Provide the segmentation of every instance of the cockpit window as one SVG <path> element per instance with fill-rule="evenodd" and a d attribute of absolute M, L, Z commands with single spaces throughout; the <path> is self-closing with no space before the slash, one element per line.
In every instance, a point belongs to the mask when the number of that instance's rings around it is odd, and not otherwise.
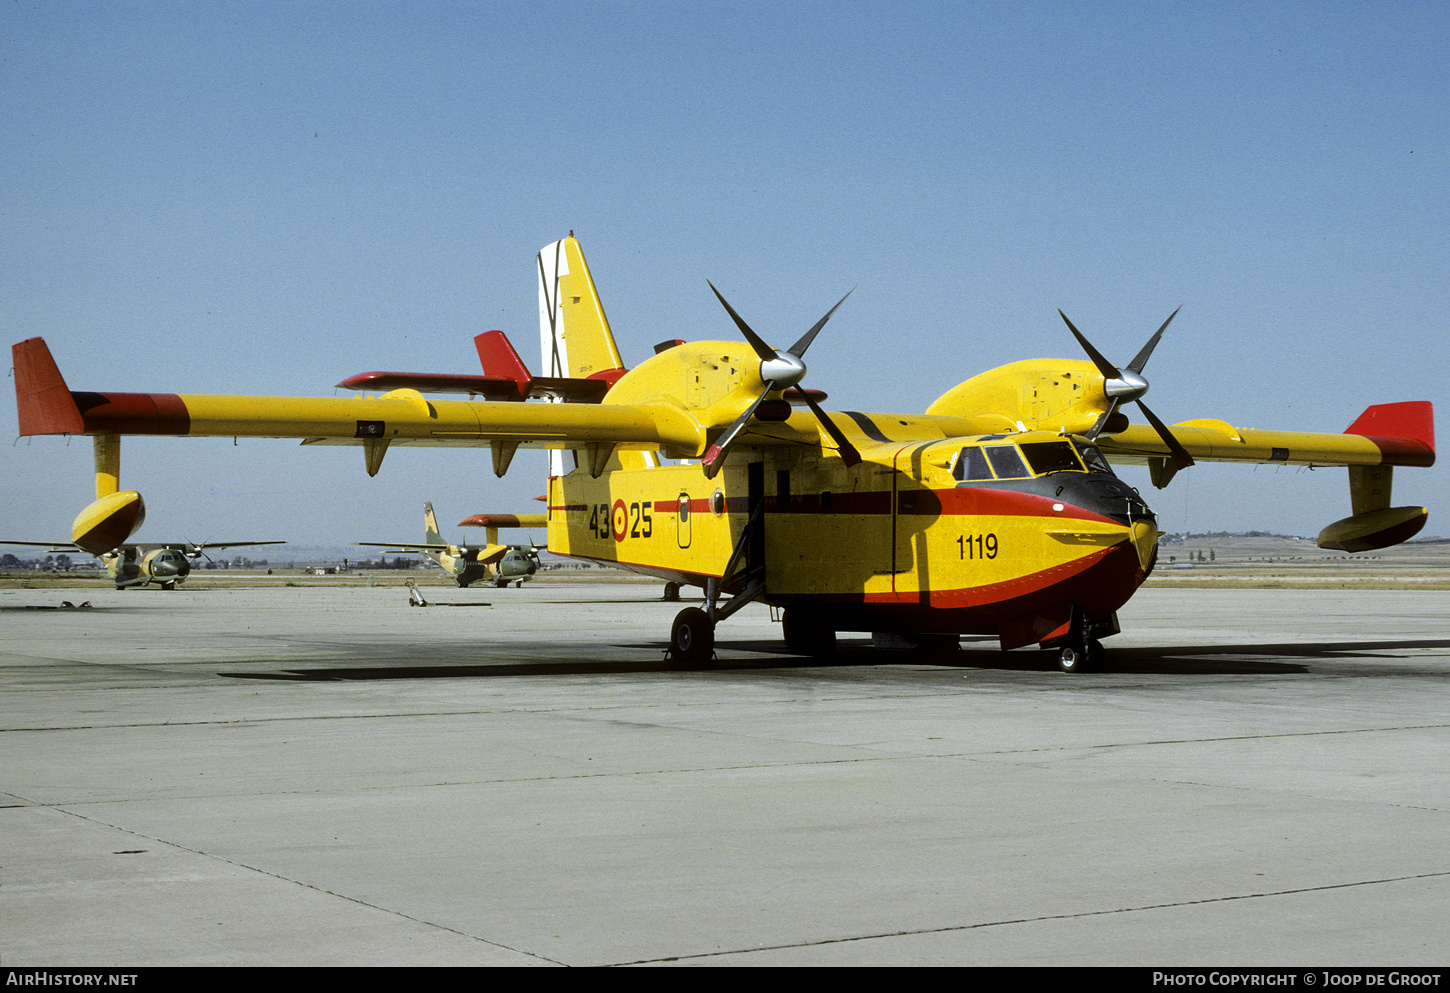
<path fill-rule="evenodd" d="M 1099 449 L 1094 445 L 1077 444 L 1078 451 L 1090 472 L 1100 472 L 1113 475 L 1112 469 Z"/>
<path fill-rule="evenodd" d="M 956 479 L 964 481 L 989 480 L 993 478 L 982 449 L 978 447 L 973 446 L 962 448 L 953 473 Z"/>
<path fill-rule="evenodd" d="M 987 447 L 986 452 L 998 479 L 1024 478 L 1032 475 L 1023 462 L 1015 447 L 1008 445 Z"/>
<path fill-rule="evenodd" d="M 1063 471 L 1083 471 L 1083 465 L 1079 461 L 1071 443 L 1064 441 L 1025 443 L 1020 446 L 1022 452 L 1035 475 L 1043 475 L 1049 473 Z"/>

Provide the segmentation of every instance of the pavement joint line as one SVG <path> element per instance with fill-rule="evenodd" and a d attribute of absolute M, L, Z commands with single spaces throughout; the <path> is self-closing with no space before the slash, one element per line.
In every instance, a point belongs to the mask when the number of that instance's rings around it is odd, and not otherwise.
<path fill-rule="evenodd" d="M 133 837 L 271 878 L 427 927 L 453 934 L 555 965 L 568 965 L 539 954 L 507 945 L 445 925 L 430 921 L 393 909 L 369 902 L 249 864 L 152 836 L 71 810 L 58 807 L 50 808 L 71 817 L 118 831 Z"/>
<path fill-rule="evenodd" d="M 1328 802 L 1358 804 L 1375 807 L 1425 811 L 1433 813 L 1445 813 L 1448 808 L 1441 806 L 1431 806 L 1383 801 L 1368 800 L 1352 796 L 1343 796 L 1306 790 L 1287 789 L 1282 792 L 1297 796 L 1312 798 Z M 1232 791 L 1242 793 L 1275 795 L 1262 787 L 1198 781 L 1190 779 L 1174 779 L 1161 777 L 1148 777 L 1144 782 L 1157 783 L 1169 785 Z"/>
<path fill-rule="evenodd" d="M 1160 910 L 1298 895 L 1354 888 L 1450 877 L 1450 870 L 1256 893 L 1236 894 L 1158 904 L 983 922 L 968 924 L 877 933 L 804 942 L 636 960 L 610 964 L 616 966 L 626 966 L 707 959 L 727 956 L 844 944 L 862 941 L 952 933 L 986 928 L 1137 913 Z"/>
<path fill-rule="evenodd" d="M 1310 737 L 1367 734 L 1415 730 L 1442 730 L 1450 728 L 1450 724 L 1435 723 L 1422 725 L 1397 725 L 1385 727 L 1351 728 L 1237 735 L 1195 738 L 1161 739 L 1086 745 L 1066 745 L 1021 749 L 1007 749 L 989 752 L 955 753 L 964 758 L 992 755 L 1018 755 L 1038 753 L 1052 753 L 1068 751 L 1107 751 L 1166 745 L 1185 745 L 1224 742 L 1282 739 L 1286 740 Z"/>

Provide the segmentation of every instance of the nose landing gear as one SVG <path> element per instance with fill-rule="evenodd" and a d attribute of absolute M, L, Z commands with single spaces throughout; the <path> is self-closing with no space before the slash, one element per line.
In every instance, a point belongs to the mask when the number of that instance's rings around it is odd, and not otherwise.
<path fill-rule="evenodd" d="M 1074 604 L 1072 608 L 1067 639 L 1060 645 L 1058 660 L 1060 670 L 1065 673 L 1074 673 L 1097 668 L 1102 664 L 1104 653 L 1102 645 L 1097 636 L 1105 636 L 1118 633 L 1120 629 L 1115 614 L 1096 622 L 1089 621 L 1081 608 Z"/>

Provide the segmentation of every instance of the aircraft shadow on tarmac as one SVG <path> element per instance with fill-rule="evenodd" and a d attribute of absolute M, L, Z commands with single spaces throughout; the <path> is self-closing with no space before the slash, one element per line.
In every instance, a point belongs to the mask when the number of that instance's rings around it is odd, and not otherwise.
<path fill-rule="evenodd" d="M 841 642 L 829 661 L 791 654 L 777 641 L 721 641 L 717 647 L 727 653 L 751 653 L 757 657 L 718 658 L 706 665 L 681 665 L 664 658 L 663 644 L 614 645 L 613 650 L 650 652 L 654 659 L 580 660 L 577 656 L 552 660 L 474 664 L 341 665 L 252 672 L 236 671 L 218 673 L 233 678 L 285 681 L 323 681 L 632 674 L 816 668 L 825 669 L 911 665 L 1016 672 L 1046 671 L 1056 669 L 1056 653 L 1041 651 L 1006 652 L 970 647 L 954 652 L 874 649 L 865 639 Z M 1312 662 L 1369 662 L 1360 675 L 1428 674 L 1417 659 L 1413 667 L 1384 664 L 1408 661 L 1398 652 L 1429 649 L 1450 650 L 1450 639 L 1266 644 L 1238 644 L 1129 648 L 1110 652 L 1098 675 L 1279 675 L 1308 673 Z"/>

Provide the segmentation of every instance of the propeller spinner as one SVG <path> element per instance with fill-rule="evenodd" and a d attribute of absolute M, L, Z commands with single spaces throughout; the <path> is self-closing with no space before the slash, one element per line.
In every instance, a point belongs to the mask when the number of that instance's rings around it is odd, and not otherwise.
<path fill-rule="evenodd" d="M 1134 401 L 1168 448 L 1175 466 L 1181 470 L 1196 463 L 1163 423 L 1140 398 L 1148 391 L 1149 385 L 1141 373 L 1166 329 L 1181 308 L 1170 315 L 1124 370 L 1119 369 L 1107 360 L 1078 330 L 1060 309 L 1059 314 L 1104 378 L 1104 389 L 1111 402 L 1106 412 L 1100 417 L 1087 434 L 1089 440 L 1095 439 L 1123 401 Z"/>
<path fill-rule="evenodd" d="M 705 453 L 702 463 L 707 478 L 712 478 L 717 474 L 734 443 L 760 405 L 771 392 L 795 387 L 803 380 L 807 369 L 802 357 L 818 333 L 850 294 L 849 292 L 789 349 L 782 351 L 773 349 L 753 331 L 710 282 L 710 287 L 761 360 L 759 374 L 765 385 L 764 390 Z M 804 399 L 824 429 L 836 443 L 839 454 L 848 467 L 861 462 L 859 453 L 808 392 L 801 390 Z"/>

